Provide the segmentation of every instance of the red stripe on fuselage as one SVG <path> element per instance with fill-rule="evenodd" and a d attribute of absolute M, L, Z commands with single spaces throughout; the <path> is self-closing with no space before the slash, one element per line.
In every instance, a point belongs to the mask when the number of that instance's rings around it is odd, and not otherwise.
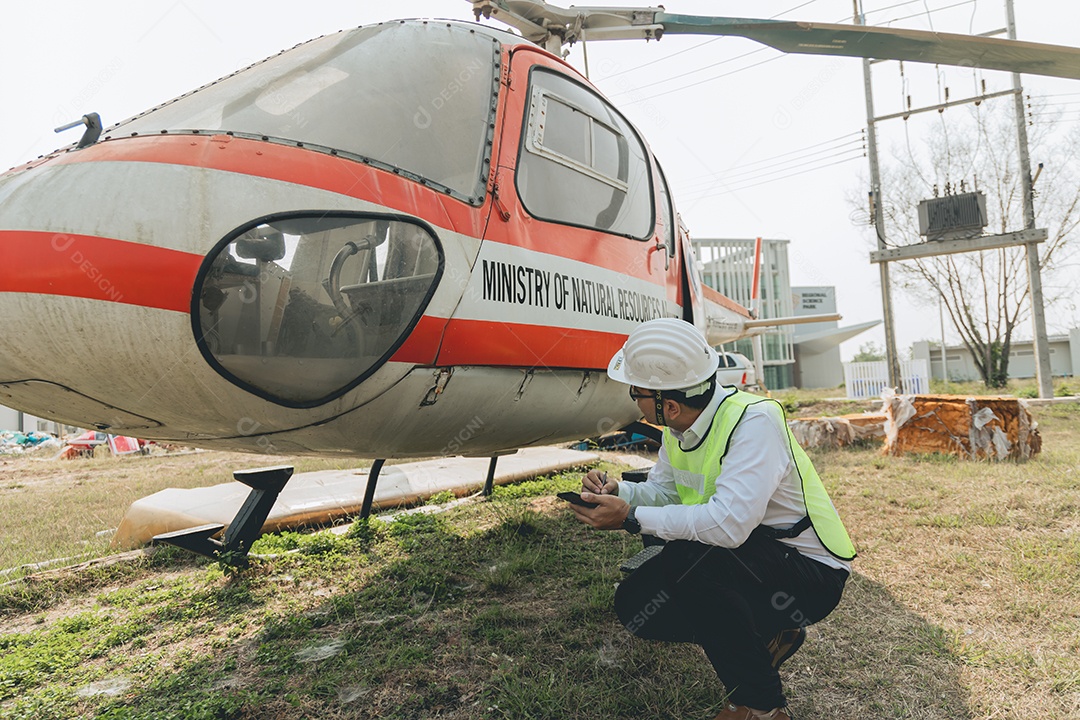
<path fill-rule="evenodd" d="M 473 237 L 480 237 L 486 212 L 408 179 L 358 162 L 320 152 L 263 141 L 220 135 L 162 135 L 124 138 L 101 142 L 79 151 L 58 156 L 53 162 L 60 164 L 83 162 L 145 162 L 212 169 L 302 185 L 372 202 L 392 210 L 413 215 L 437 226 L 443 226 Z"/>
<path fill-rule="evenodd" d="M 75 234 L 26 231 L 0 231 L 0 291 L 58 295 L 109 301 L 188 313 L 194 279 L 203 258 L 199 255 L 115 239 Z"/>
<path fill-rule="evenodd" d="M 463 365 L 483 365 L 549 368 L 606 368 L 611 357 L 624 343 L 627 335 L 579 329 L 492 321 L 450 319 L 437 363 L 442 366 Z"/>
<path fill-rule="evenodd" d="M 404 342 L 395 352 L 389 360 L 396 362 L 429 365 L 435 364 L 444 328 L 447 319 L 423 315 Z"/>
<path fill-rule="evenodd" d="M 203 256 L 127 241 L 83 235 L 24 231 L 0 231 L 0 292 L 58 295 L 121 303 L 186 313 L 190 312 L 191 293 Z M 420 364 L 432 364 L 435 360 L 446 319 L 424 316 L 390 360 Z"/>

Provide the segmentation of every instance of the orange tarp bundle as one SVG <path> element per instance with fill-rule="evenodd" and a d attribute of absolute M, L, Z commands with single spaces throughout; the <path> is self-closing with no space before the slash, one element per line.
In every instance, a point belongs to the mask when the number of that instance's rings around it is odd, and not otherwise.
<path fill-rule="evenodd" d="M 1020 399 L 1008 397 L 976 397 L 949 395 L 893 395 L 885 398 L 886 436 L 885 453 L 895 455 L 907 453 L 932 453 L 953 454 L 965 459 L 1012 460 L 1026 460 L 1041 451 L 1041 439 L 1026 404 Z"/>

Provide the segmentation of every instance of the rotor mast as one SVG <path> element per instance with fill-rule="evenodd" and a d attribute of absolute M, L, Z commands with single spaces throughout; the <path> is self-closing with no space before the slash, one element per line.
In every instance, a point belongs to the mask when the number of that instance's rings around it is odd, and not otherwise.
<path fill-rule="evenodd" d="M 562 56 L 562 45 L 572 45 L 579 41 L 643 39 L 659 39 L 665 28 L 654 20 L 664 9 L 660 7 L 573 7 L 566 9 L 548 4 L 542 0 L 471 0 L 475 18 L 495 19 L 516 29 L 528 40 L 542 46 L 553 54 Z"/>

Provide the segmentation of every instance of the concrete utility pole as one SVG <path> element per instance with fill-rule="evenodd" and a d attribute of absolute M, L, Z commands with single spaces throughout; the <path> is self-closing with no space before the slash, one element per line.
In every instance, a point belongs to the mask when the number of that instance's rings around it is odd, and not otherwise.
<path fill-rule="evenodd" d="M 880 170 L 876 139 L 876 123 L 874 109 L 870 59 L 863 59 L 863 68 L 867 117 L 868 156 L 871 176 L 871 189 L 873 204 L 873 218 L 877 239 L 877 247 L 880 252 L 886 248 L 883 200 L 881 189 Z M 879 266 L 885 336 L 885 345 L 889 386 L 901 391 L 901 378 L 895 340 L 895 332 L 891 301 L 891 287 L 888 262 L 881 262 Z M 856 0 L 854 22 L 859 25 L 865 24 L 865 19 Z"/>
<path fill-rule="evenodd" d="M 1025 244 L 1032 307 L 1034 346 L 1036 361 L 1036 373 L 1040 398 L 1050 398 L 1054 395 L 1044 308 L 1037 243 Z M 1035 230 L 1035 216 L 1031 169 L 1020 73 L 1012 73 L 1015 109 L 1024 209 L 1024 230 Z M 1006 0 L 1007 26 L 1008 37 L 1014 41 L 1017 37 L 1013 0 Z"/>

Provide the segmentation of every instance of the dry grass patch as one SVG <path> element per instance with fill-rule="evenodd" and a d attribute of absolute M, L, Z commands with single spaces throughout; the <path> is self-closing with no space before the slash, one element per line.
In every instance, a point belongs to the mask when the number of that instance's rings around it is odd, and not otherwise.
<path fill-rule="evenodd" d="M 820 453 L 816 460 L 832 489 L 861 553 L 855 566 L 865 579 L 886 589 L 897 603 L 925 620 L 968 699 L 968 718 L 1080 717 L 1080 535 L 1077 531 L 1077 501 L 1080 497 L 1080 407 L 1068 404 L 1036 411 L 1044 438 L 1044 454 L 1025 464 L 963 462 L 937 456 L 885 459 L 870 451 Z"/>

